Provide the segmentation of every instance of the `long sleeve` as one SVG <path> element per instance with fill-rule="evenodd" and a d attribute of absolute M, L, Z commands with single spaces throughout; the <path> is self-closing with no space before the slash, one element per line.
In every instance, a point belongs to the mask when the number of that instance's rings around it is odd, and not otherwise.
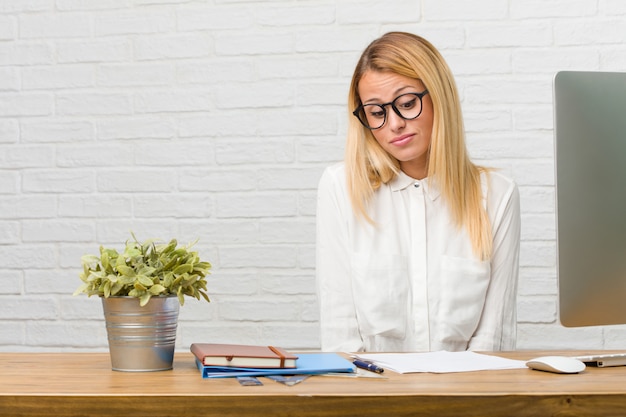
<path fill-rule="evenodd" d="M 516 337 L 516 302 L 518 275 L 520 236 L 520 209 L 519 192 L 514 183 L 510 182 L 506 191 L 506 198 L 499 200 L 500 205 L 494 209 L 490 217 L 492 222 L 493 240 L 493 253 L 491 261 L 491 275 L 483 312 L 478 328 L 470 341 L 468 349 L 489 351 L 514 350 Z"/>
<path fill-rule="evenodd" d="M 339 187 L 338 181 L 345 181 L 342 175 L 344 171 L 332 167 L 325 170 L 318 187 L 317 206 L 316 279 L 320 313 L 321 339 L 321 346 L 323 351 L 345 351 L 349 352 L 363 350 L 363 344 L 359 333 L 352 291 L 350 265 L 349 219 L 351 215 L 351 208 L 344 193 L 346 187 Z"/>

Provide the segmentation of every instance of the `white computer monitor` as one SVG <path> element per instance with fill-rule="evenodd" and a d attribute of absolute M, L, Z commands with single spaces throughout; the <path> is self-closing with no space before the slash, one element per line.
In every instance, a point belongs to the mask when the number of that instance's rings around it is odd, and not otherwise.
<path fill-rule="evenodd" d="M 557 235 L 557 264 L 560 322 L 567 327 L 626 324 L 626 73 L 608 72 L 562 71 L 554 77 L 554 97 Z"/>

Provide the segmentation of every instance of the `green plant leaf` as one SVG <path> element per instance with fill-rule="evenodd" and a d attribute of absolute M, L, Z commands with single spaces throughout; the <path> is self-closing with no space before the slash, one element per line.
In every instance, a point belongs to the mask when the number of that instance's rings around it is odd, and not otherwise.
<path fill-rule="evenodd" d="M 88 284 L 84 283 L 83 283 L 74 291 L 73 296 L 75 296 L 79 294 L 84 293 L 88 290 L 90 286 Z"/>
<path fill-rule="evenodd" d="M 153 280 L 143 275 L 139 275 L 135 278 L 137 278 L 137 282 L 141 284 L 143 286 L 147 288 L 153 285 L 154 284 Z"/>
<path fill-rule="evenodd" d="M 177 287 L 181 286 L 181 282 L 183 281 L 183 277 L 182 275 L 175 278 L 170 286 L 170 287 L 175 288 L 179 288 Z"/>
<path fill-rule="evenodd" d="M 135 277 L 136 273 L 134 269 L 125 265 L 126 264 L 120 264 L 122 265 L 117 265 L 117 271 L 124 276 L 129 277 Z"/>
<path fill-rule="evenodd" d="M 117 257 L 115 260 L 115 266 L 113 266 L 117 269 L 121 266 L 126 266 L 125 259 L 123 256 L 117 256 Z"/>
<path fill-rule="evenodd" d="M 142 255 L 143 253 L 140 248 L 134 247 L 136 246 L 128 246 L 125 248 L 124 255 L 124 259 L 138 257 Z"/>
<path fill-rule="evenodd" d="M 155 272 L 158 269 L 152 266 L 145 265 L 145 266 L 140 267 L 137 271 L 137 275 L 150 276 L 152 276 Z"/>
<path fill-rule="evenodd" d="M 81 262 L 84 264 L 90 265 L 94 265 L 98 263 L 101 260 L 95 255 L 83 255 L 81 258 Z"/>
<path fill-rule="evenodd" d="M 203 278 L 210 273 L 211 263 L 200 260 L 198 252 L 189 250 L 197 241 L 187 245 L 178 245 L 177 239 L 172 239 L 167 243 L 159 243 L 152 238 L 141 243 L 131 231 L 132 239 L 125 242 L 123 253 L 111 248 L 99 247 L 100 256 L 84 254 L 81 258 L 82 270 L 78 275 L 82 283 L 74 292 L 74 296 L 81 293 L 105 297 L 114 296 L 129 296 L 137 298 L 145 305 L 152 296 L 176 294 L 180 304 L 184 305 L 185 295 L 199 299 L 203 298 L 208 302 L 207 281 Z"/>
<path fill-rule="evenodd" d="M 105 281 L 104 284 L 104 297 L 107 298 L 111 295 L 111 281 Z"/>
<path fill-rule="evenodd" d="M 111 268 L 110 257 L 109 257 L 108 253 L 105 252 L 101 254 L 101 258 L 100 259 L 102 266 L 104 270 L 107 270 Z"/>
<path fill-rule="evenodd" d="M 122 290 L 124 286 L 122 282 L 118 280 L 118 281 L 113 284 L 111 288 L 111 295 L 115 296 L 116 295 Z"/>
<path fill-rule="evenodd" d="M 149 301 L 152 295 L 148 292 L 146 292 L 139 298 L 140 302 L 140 306 L 145 306 Z"/>
<path fill-rule="evenodd" d="M 175 274 L 173 275 L 178 275 L 187 273 L 192 271 L 193 269 L 193 265 L 191 264 L 184 264 L 176 267 L 173 272 Z"/>
<path fill-rule="evenodd" d="M 127 295 L 132 297 L 139 298 L 146 292 L 144 291 L 135 289 L 134 287 L 132 290 L 128 291 L 128 293 Z"/>
<path fill-rule="evenodd" d="M 136 278 L 134 277 L 122 276 L 120 276 L 115 278 L 125 286 L 131 286 L 135 284 Z"/>
<path fill-rule="evenodd" d="M 159 284 L 158 284 L 151 286 L 148 291 L 153 295 L 158 295 L 162 293 L 166 292 L 167 289 L 163 286 Z"/>

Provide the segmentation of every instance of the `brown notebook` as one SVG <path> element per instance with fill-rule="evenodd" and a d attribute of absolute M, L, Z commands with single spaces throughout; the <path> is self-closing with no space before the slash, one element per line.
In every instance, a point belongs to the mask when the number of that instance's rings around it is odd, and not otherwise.
<path fill-rule="evenodd" d="M 195 343 L 191 345 L 190 350 L 203 365 L 208 366 L 223 366 L 253 368 L 295 368 L 298 357 L 278 347 L 268 346 L 227 344 Z"/>

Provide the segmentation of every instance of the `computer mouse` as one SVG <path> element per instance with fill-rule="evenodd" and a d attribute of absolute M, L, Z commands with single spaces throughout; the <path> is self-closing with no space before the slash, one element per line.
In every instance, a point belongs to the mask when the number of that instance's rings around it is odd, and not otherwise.
<path fill-rule="evenodd" d="M 586 367 L 584 363 L 576 358 L 564 356 L 544 356 L 540 357 L 534 358 L 526 362 L 527 366 L 532 369 L 556 373 L 578 373 L 583 371 Z"/>

